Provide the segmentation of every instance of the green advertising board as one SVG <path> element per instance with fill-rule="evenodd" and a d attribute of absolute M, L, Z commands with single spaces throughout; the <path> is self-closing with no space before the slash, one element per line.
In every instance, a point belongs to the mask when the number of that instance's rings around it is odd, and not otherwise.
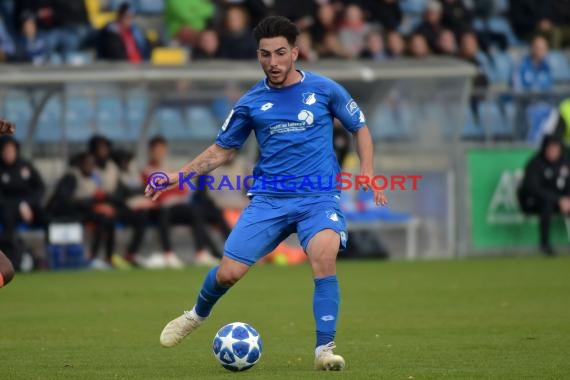
<path fill-rule="evenodd" d="M 536 151 L 528 148 L 493 148 L 491 149 L 474 149 L 467 152 L 467 165 L 468 191 L 470 202 L 472 248 L 477 249 L 503 249 L 529 247 L 537 247 L 539 242 L 538 229 L 538 221 L 536 217 L 528 217 L 521 213 L 516 195 L 516 189 L 522 177 L 526 163 Z M 554 244 L 568 244 L 568 236 L 562 218 L 556 218 L 552 225 L 552 240 Z"/>

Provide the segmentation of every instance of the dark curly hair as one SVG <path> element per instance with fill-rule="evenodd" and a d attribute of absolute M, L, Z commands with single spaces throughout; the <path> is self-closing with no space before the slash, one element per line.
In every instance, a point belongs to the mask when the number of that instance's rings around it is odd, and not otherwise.
<path fill-rule="evenodd" d="M 253 34 L 258 45 L 262 38 L 266 38 L 285 37 L 290 45 L 294 45 L 296 41 L 297 37 L 300 33 L 296 25 L 287 18 L 282 16 L 270 16 L 263 19 L 254 29 Z"/>

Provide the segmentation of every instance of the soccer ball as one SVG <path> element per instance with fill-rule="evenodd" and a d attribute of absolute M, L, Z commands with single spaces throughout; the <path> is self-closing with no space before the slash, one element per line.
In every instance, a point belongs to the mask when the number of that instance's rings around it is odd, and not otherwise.
<path fill-rule="evenodd" d="M 259 333 L 247 323 L 239 322 L 235 322 L 226 325 L 219 330 L 215 336 L 213 342 L 213 352 L 216 358 L 224 368 L 233 371 L 243 371 L 252 367 L 259 361 L 262 351 L 262 342 Z"/>

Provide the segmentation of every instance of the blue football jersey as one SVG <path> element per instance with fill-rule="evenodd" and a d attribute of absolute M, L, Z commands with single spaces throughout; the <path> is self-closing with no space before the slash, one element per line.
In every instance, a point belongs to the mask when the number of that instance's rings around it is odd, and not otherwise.
<path fill-rule="evenodd" d="M 309 72 L 301 72 L 302 80 L 292 85 L 281 88 L 274 88 L 269 86 L 266 79 L 260 81 L 242 96 L 228 116 L 221 129 L 216 140 L 216 144 L 226 149 L 233 148 L 239 149 L 253 130 L 260 148 L 260 158 L 254 169 L 255 180 L 249 191 L 250 195 L 261 194 L 277 196 L 289 196 L 335 194 L 340 192 L 336 186 L 336 177 L 340 170 L 333 146 L 333 118 L 337 117 L 348 131 L 355 132 L 366 124 L 364 115 L 357 104 L 343 87 L 331 79 Z"/>

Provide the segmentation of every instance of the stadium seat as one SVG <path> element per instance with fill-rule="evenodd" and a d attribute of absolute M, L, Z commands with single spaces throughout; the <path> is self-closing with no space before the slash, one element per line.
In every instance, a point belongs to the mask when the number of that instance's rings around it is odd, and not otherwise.
<path fill-rule="evenodd" d="M 509 46 L 517 46 L 521 45 L 521 43 L 515 34 L 509 22 L 506 18 L 498 16 L 494 16 L 496 17 L 491 17 L 488 21 L 488 26 L 489 30 L 496 33 L 506 35 Z"/>
<path fill-rule="evenodd" d="M 155 130 L 160 131 L 167 140 L 186 139 L 190 139 L 190 132 L 183 119 L 182 114 L 182 110 L 170 108 L 160 108 L 155 112 L 154 121 Z"/>
<path fill-rule="evenodd" d="M 164 10 L 164 0 L 138 0 L 138 9 L 136 10 L 142 14 L 161 14 Z"/>
<path fill-rule="evenodd" d="M 189 55 L 187 50 L 183 48 L 175 47 L 157 47 L 152 50 L 151 56 L 151 60 L 152 64 L 157 65 L 183 65 L 189 62 Z"/>
<path fill-rule="evenodd" d="M 396 116 L 395 108 L 385 104 L 383 104 L 376 107 L 372 113 L 370 119 L 370 124 L 371 132 L 374 137 L 383 140 L 387 140 L 402 139 L 406 137 L 406 134 L 399 122 Z"/>
<path fill-rule="evenodd" d="M 553 51 L 548 55 L 547 60 L 551 68 L 553 77 L 555 81 L 570 81 L 570 66 L 567 57 L 562 52 L 558 51 Z"/>
<path fill-rule="evenodd" d="M 506 138 L 514 138 L 514 130 L 510 128 L 497 102 L 492 100 L 487 100 L 479 104 L 478 110 L 481 127 L 493 138 L 503 139 Z"/>
<path fill-rule="evenodd" d="M 35 138 L 38 143 L 52 143 L 61 142 L 63 138 L 63 128 L 62 107 L 60 98 L 56 96 L 52 96 L 46 104 L 40 116 L 37 127 Z"/>
<path fill-rule="evenodd" d="M 492 55 L 491 60 L 491 73 L 490 80 L 495 83 L 506 83 L 510 82 L 513 71 L 514 65 L 511 56 L 507 53 L 500 52 Z"/>
<path fill-rule="evenodd" d="M 118 97 L 112 96 L 107 96 L 103 97 L 100 97 L 97 102 L 97 132 L 102 134 L 112 140 L 127 140 L 126 129 L 124 123 L 124 106 Z"/>
<path fill-rule="evenodd" d="M 218 125 L 211 110 L 207 107 L 203 106 L 192 106 L 187 109 L 186 114 L 186 118 L 187 128 L 190 128 L 190 133 L 193 138 L 210 140 L 215 138 L 219 130 Z"/>
<path fill-rule="evenodd" d="M 66 139 L 71 142 L 82 142 L 89 138 L 93 133 L 92 127 L 94 123 L 94 114 L 92 105 L 89 98 L 77 96 L 68 96 L 65 115 Z"/>
<path fill-rule="evenodd" d="M 400 3 L 400 7 L 403 13 L 406 14 L 419 15 L 423 14 L 426 8 L 427 4 L 427 0 L 401 0 Z"/>
<path fill-rule="evenodd" d="M 5 98 L 4 109 L 4 114 L 7 119 L 13 122 L 17 126 L 15 136 L 17 139 L 22 140 L 27 135 L 27 128 L 32 115 L 32 108 L 27 97 L 23 94 L 14 92 L 8 92 Z"/>
<path fill-rule="evenodd" d="M 477 123 L 474 115 L 470 108 L 466 108 L 465 123 L 461 135 L 461 139 L 485 139 L 485 130 Z"/>
<path fill-rule="evenodd" d="M 127 126 L 127 137 L 129 141 L 133 141 L 137 139 L 140 134 L 141 128 L 144 122 L 148 107 L 148 102 L 146 97 L 134 95 L 127 96 L 126 120 Z"/>

